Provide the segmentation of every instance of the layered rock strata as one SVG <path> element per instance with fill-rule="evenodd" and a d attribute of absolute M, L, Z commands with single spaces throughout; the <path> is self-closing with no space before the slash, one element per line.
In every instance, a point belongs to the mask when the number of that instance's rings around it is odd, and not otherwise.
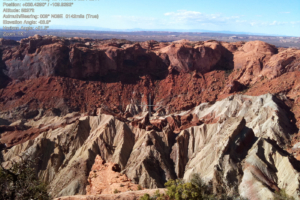
<path fill-rule="evenodd" d="M 230 43 L 214 41 L 192 42 L 184 40 L 168 43 L 151 41 L 135 43 L 123 40 L 95 40 L 80 38 L 64 38 L 37 35 L 20 41 L 1 40 L 0 55 L 0 138 L 1 158 L 4 166 L 9 167 L 12 161 L 29 158 L 39 158 L 36 169 L 40 178 L 49 184 L 51 195 L 55 197 L 82 194 L 93 192 L 114 198 L 118 195 L 122 198 L 137 198 L 142 195 L 142 191 L 111 194 L 112 190 L 117 189 L 121 191 L 140 185 L 144 188 L 161 188 L 167 180 L 181 178 L 188 181 L 193 173 L 199 173 L 206 183 L 212 185 L 215 193 L 226 193 L 233 196 L 238 192 L 242 197 L 253 199 L 273 198 L 274 192 L 283 189 L 290 195 L 299 200 L 299 171 L 300 139 L 298 131 L 300 124 L 299 94 L 300 76 L 300 50 L 279 48 L 260 41 Z M 94 183 L 107 181 L 103 176 L 110 174 L 124 178 L 129 188 L 113 186 L 96 188 Z M 98 164 L 99 170 L 92 168 L 95 160 Z M 120 167 L 116 171 L 107 170 L 114 166 Z M 94 199 L 105 197 L 89 196 Z M 156 106 L 148 107 L 149 103 Z"/>
<path fill-rule="evenodd" d="M 295 129 L 288 118 L 289 112 L 280 107 L 276 102 L 277 98 L 269 94 L 256 97 L 238 95 L 232 96 L 213 104 L 203 103 L 190 110 L 172 114 L 174 118 L 192 115 L 203 123 L 189 127 L 177 133 L 171 128 L 172 124 L 161 125 L 162 130 L 148 130 L 134 126 L 130 123 L 121 121 L 112 115 L 99 112 L 97 116 L 80 115 L 76 113 L 70 114 L 64 117 L 43 117 L 38 120 L 29 120 L 23 125 L 38 128 L 41 133 L 35 138 L 14 146 L 2 152 L 5 164 L 9 165 L 10 161 L 28 157 L 41 157 L 41 162 L 37 170 L 40 177 L 50 183 L 50 191 L 53 196 L 61 196 L 79 194 L 86 194 L 86 185 L 91 184 L 88 188 L 88 193 L 95 190 L 99 191 L 100 184 L 93 189 L 93 182 L 99 179 L 91 177 L 95 173 L 99 178 L 100 182 L 105 183 L 101 178 L 103 174 L 108 175 L 104 168 L 117 166 L 122 175 L 115 175 L 125 178 L 131 188 L 137 186 L 128 182 L 129 179 L 145 188 L 161 188 L 167 180 L 178 178 L 189 179 L 193 173 L 199 173 L 206 182 L 213 185 L 215 192 L 225 192 L 233 196 L 237 190 L 243 196 L 248 198 L 261 197 L 266 194 L 272 196 L 274 191 L 285 188 L 288 194 L 298 197 L 299 184 L 297 180 L 299 173 L 296 160 L 284 149 Z M 91 167 L 98 154 L 108 162 L 107 167 L 100 158 L 96 159 L 96 163 L 104 164 L 103 173 Z M 150 127 L 152 121 L 168 119 L 169 115 L 159 116 L 154 115 L 148 121 Z M 110 189 L 103 189 L 104 194 L 111 193 L 115 183 L 111 182 Z M 247 186 L 252 178 L 257 182 L 252 188 Z M 7 131 L 5 135 L 15 133 Z M 290 169 L 289 174 L 284 170 Z M 249 191 L 242 188 L 249 187 Z M 148 117 L 147 112 L 144 116 L 144 118 Z"/>

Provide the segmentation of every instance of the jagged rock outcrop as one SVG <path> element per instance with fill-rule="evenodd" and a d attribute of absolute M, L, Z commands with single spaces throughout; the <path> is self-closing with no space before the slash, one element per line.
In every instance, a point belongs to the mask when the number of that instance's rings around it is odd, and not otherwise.
<path fill-rule="evenodd" d="M 262 85 L 265 76 L 267 82 L 271 79 L 279 78 L 289 72 L 296 75 L 299 63 L 299 50 L 293 49 L 280 49 L 260 41 L 230 43 L 213 41 L 199 42 L 182 41 L 171 43 L 160 43 L 153 41 L 136 43 L 114 40 L 103 41 L 80 38 L 71 38 L 67 39 L 51 36 L 37 36 L 21 40 L 19 46 L 7 46 L 3 49 L 0 74 L 1 78 L 0 85 L 0 96 L 1 118 L 16 120 L 19 113 L 28 112 L 40 109 L 59 109 L 63 115 L 73 111 L 94 112 L 96 108 L 103 104 L 111 108 L 118 107 L 121 112 L 134 115 L 147 110 L 148 94 L 152 94 L 152 104 L 160 105 L 153 109 L 164 108 L 167 114 L 176 111 L 187 110 L 203 102 L 210 102 L 223 99 L 231 94 L 248 92 L 253 88 L 266 89 L 255 95 L 264 94 L 268 92 L 277 93 L 290 91 L 298 82 L 297 78 L 288 88 L 277 87 L 276 91 Z M 271 86 L 277 86 L 285 82 L 277 79 Z M 30 53 L 30 48 L 35 49 L 36 53 Z M 184 65 L 193 65 L 192 69 Z M 91 45 L 84 45 L 89 41 Z M 81 81 L 77 79 L 83 79 L 88 81 Z"/>
<path fill-rule="evenodd" d="M 19 45 L 19 43 L 17 41 L 9 39 L 0 38 L 0 45 Z"/>
<path fill-rule="evenodd" d="M 195 108 L 194 112 L 198 113 L 199 118 L 209 115 L 220 120 L 216 123 L 203 125 L 190 128 L 181 132 L 174 147 L 171 155 L 175 163 L 175 168 L 178 176 L 182 176 L 185 180 L 189 180 L 192 173 L 200 173 L 206 182 L 213 184 L 214 191 L 233 195 L 238 189 L 241 196 L 251 199 L 266 197 L 273 198 L 273 191 L 278 191 L 280 187 L 288 190 L 288 193 L 296 198 L 299 198 L 299 183 L 298 181 L 299 171 L 294 159 L 282 149 L 290 137 L 289 133 L 293 133 L 293 128 L 288 125 L 289 123 L 287 116 L 282 109 L 272 102 L 272 95 L 266 95 L 263 97 L 243 97 L 239 96 L 229 97 L 227 100 L 234 102 L 229 103 L 224 100 L 211 106 L 201 105 Z M 285 168 L 281 167 L 286 165 L 291 170 L 292 176 L 287 175 Z M 292 177 L 295 179 L 292 186 L 286 187 Z M 267 150 L 263 153 L 266 148 L 260 146 L 264 144 L 268 146 L 271 150 Z M 252 187 L 250 178 L 258 182 Z M 261 153 L 268 155 L 260 156 Z M 269 158 L 267 162 L 264 158 Z M 233 100 L 236 99 L 237 105 Z M 284 127 L 289 129 L 283 130 Z"/>
<path fill-rule="evenodd" d="M 268 94 L 256 97 L 236 95 L 215 103 L 203 103 L 190 110 L 172 114 L 174 119 L 196 118 L 204 124 L 195 124 L 188 128 L 184 126 L 177 127 L 182 131 L 177 135 L 169 122 L 159 130 L 146 130 L 146 126 L 138 127 L 119 120 L 111 114 L 103 114 L 104 110 L 98 112 L 99 116 L 91 116 L 76 114 L 70 114 L 65 117 L 43 117 L 37 120 L 32 119 L 27 121 L 24 126 L 36 127 L 41 133 L 34 139 L 30 139 L 2 152 L 6 166 L 13 160 L 17 160 L 21 157 L 41 157 L 41 162 L 37 170 L 40 177 L 50 183 L 50 191 L 53 196 L 73 195 L 78 193 L 85 194 L 85 188 L 89 181 L 92 186 L 96 178 L 87 178 L 89 173 L 91 177 L 95 173 L 92 166 L 97 155 L 99 155 L 108 162 L 108 166 L 118 166 L 120 172 L 136 183 L 145 188 L 161 188 L 166 180 L 180 178 L 188 180 L 192 173 L 200 173 L 202 178 L 208 183 L 213 184 L 215 192 L 225 192 L 231 196 L 251 180 L 251 175 L 256 176 L 261 175 L 254 189 L 248 192 L 244 190 L 240 194 L 245 197 L 250 198 L 262 196 L 261 190 L 268 190 L 268 196 L 272 195 L 274 191 L 286 187 L 281 182 L 286 183 L 285 179 L 290 180 L 284 172 L 282 166 L 290 166 L 289 170 L 293 171 L 295 178 L 300 173 L 295 160 L 282 148 L 289 143 L 290 136 L 295 130 L 288 117 L 288 112 L 281 108 L 274 96 Z M 261 149 L 262 144 L 269 145 L 272 150 L 280 152 L 279 163 L 267 161 L 262 157 L 252 158 L 256 149 Z M 292 186 L 287 189 L 287 193 L 297 197 L 299 187 L 298 182 L 294 181 Z M 167 119 L 170 117 L 156 115 L 147 120 L 149 124 L 154 121 Z M 101 180 L 101 174 L 110 175 L 105 172 L 106 166 L 104 171 L 95 172 Z M 7 131 L 5 135 L 14 134 L 14 131 Z M 260 166 L 257 170 L 251 166 Z M 88 191 L 92 191 L 93 185 Z M 263 151 L 259 150 L 258 155 Z M 148 116 L 147 112 L 144 117 Z"/>
<path fill-rule="evenodd" d="M 0 70 L 0 140 L 1 156 L 5 167 L 22 158 L 40 158 L 36 169 L 40 178 L 49 183 L 51 194 L 55 197 L 86 193 L 86 186 L 98 180 L 92 178 L 88 180 L 88 174 L 95 174 L 91 169 L 97 156 L 120 167 L 120 173 L 132 180 L 132 184 L 139 184 L 145 188 L 161 188 L 168 179 L 183 178 L 188 181 L 193 173 L 199 173 L 204 180 L 213 186 L 214 192 L 232 195 L 238 191 L 241 196 L 252 199 L 272 198 L 275 191 L 285 189 L 287 193 L 299 200 L 299 163 L 293 156 L 300 159 L 299 136 L 298 130 L 300 119 L 299 95 L 300 89 L 299 50 L 279 48 L 260 41 L 230 43 L 214 41 L 192 42 L 184 40 L 171 43 L 162 43 L 151 41 L 135 43 L 123 40 L 109 40 L 105 41 L 79 38 L 64 38 L 37 35 L 22 40 L 16 44 L 2 40 Z M 145 193 L 138 191 L 97 196 L 65 197 L 70 199 L 75 198 L 129 198 L 136 199 Z M 149 110 L 148 103 L 153 104 Z"/>
<path fill-rule="evenodd" d="M 299 161 L 297 161 L 289 154 L 281 148 L 276 145 L 274 141 L 263 139 L 259 139 L 248 152 L 245 162 L 243 166 L 243 177 L 239 186 L 239 193 L 244 196 L 250 199 L 269 198 L 274 198 L 274 193 L 271 191 L 278 191 L 283 188 L 288 194 L 292 196 L 296 199 L 299 199 Z"/>
<path fill-rule="evenodd" d="M 300 50 L 290 49 L 291 48 L 284 50 L 273 56 L 270 59 L 265 65 L 263 70 L 260 76 L 264 76 L 269 79 L 269 80 L 277 77 L 287 72 L 298 71 L 299 71 L 300 65 Z"/>
<path fill-rule="evenodd" d="M 178 71 L 183 71 L 187 72 L 195 70 L 199 71 L 203 73 L 208 72 L 214 69 L 232 69 L 233 67 L 232 57 L 232 53 L 222 46 L 219 42 L 215 41 L 209 41 L 201 43 L 196 43 L 194 47 L 189 44 L 189 41 L 180 41 L 182 42 L 177 42 L 161 49 L 157 52 L 160 56 L 162 54 L 167 56 L 169 60 L 171 66 L 172 66 Z"/>
<path fill-rule="evenodd" d="M 85 194 L 85 188 L 87 184 L 87 176 L 91 169 L 97 154 L 106 160 L 118 164 L 121 170 L 128 170 L 127 176 L 135 182 L 143 187 L 155 188 L 161 186 L 169 178 L 175 178 L 174 173 L 172 176 L 172 167 L 167 156 L 168 154 L 167 141 L 160 138 L 163 133 L 152 133 L 157 140 L 152 141 L 154 145 L 151 150 L 148 145 L 143 145 L 146 151 L 139 152 L 140 144 L 147 142 L 143 138 L 152 135 L 144 130 L 136 130 L 125 123 L 116 119 L 113 115 L 101 114 L 98 116 L 85 116 L 74 113 L 65 117 L 44 117 L 36 121 L 31 120 L 25 124 L 30 125 L 39 129 L 40 133 L 35 139 L 24 141 L 20 144 L 17 144 L 8 150 L 2 152 L 4 160 L 7 161 L 5 165 L 9 165 L 10 161 L 17 160 L 21 157 L 25 159 L 29 157 L 39 157 L 41 161 L 37 170 L 40 178 L 50 184 L 50 191 L 53 196 L 73 195 L 78 193 Z M 145 177 L 136 176 L 135 171 L 130 168 L 140 167 Z M 155 167 L 159 168 L 164 165 L 166 177 L 161 177 L 161 171 L 156 171 Z M 141 167 L 133 163 L 137 162 L 142 162 Z M 75 120 L 69 120 L 76 116 Z M 15 132 L 9 132 L 8 135 Z M 143 153 L 138 156 L 136 154 Z"/>
<path fill-rule="evenodd" d="M 140 136 L 136 140 L 135 144 L 131 153 L 124 171 L 128 177 L 141 185 L 146 188 L 160 188 L 164 187 L 165 180 L 173 179 L 176 178 L 171 161 L 169 155 L 171 149 L 172 143 L 171 144 L 172 137 L 175 137 L 175 135 L 166 130 L 162 132 L 157 132 L 153 130 L 138 135 Z"/>
<path fill-rule="evenodd" d="M 136 75 L 139 74 L 160 73 L 166 70 L 168 66 L 157 56 L 152 52 L 146 52 L 139 44 L 135 44 L 122 48 L 115 47 L 111 46 L 101 47 L 87 45 L 80 43 L 73 44 L 68 40 L 56 38 L 38 37 L 27 40 L 22 40 L 20 46 L 16 49 L 4 49 L 2 59 L 6 66 L 5 74 L 12 79 L 24 80 L 25 79 L 37 78 L 43 76 L 60 76 L 81 79 L 96 80 L 108 74 L 108 73 L 117 75 L 120 74 Z"/>
<path fill-rule="evenodd" d="M 89 184 L 86 188 L 86 194 L 89 195 L 108 194 L 112 194 L 122 192 L 137 190 L 141 190 L 143 188 L 139 188 L 137 184 L 133 184 L 130 179 L 128 179 L 126 175 L 120 173 L 121 169 L 121 168 L 118 164 L 109 162 L 107 163 L 98 155 L 97 155 L 94 163 L 91 169 L 88 179 Z"/>
<path fill-rule="evenodd" d="M 247 85 L 249 84 L 257 81 L 257 79 L 260 79 L 260 74 L 265 65 L 273 55 L 278 53 L 278 49 L 274 46 L 261 41 L 252 41 L 246 43 L 235 51 L 233 56 L 234 60 L 234 68 L 242 73 L 239 79 L 238 79 L 242 84 Z"/>
<path fill-rule="evenodd" d="M 35 36 L 30 38 L 21 40 L 19 47 L 4 49 L 2 59 L 6 66 L 7 72 L 4 73 L 12 79 L 25 80 L 23 79 L 37 78 L 43 76 L 61 76 L 73 78 L 94 80 L 107 75 L 129 75 L 133 76 L 149 74 L 160 77 L 165 75 L 169 65 L 174 66 L 176 70 L 187 72 L 197 70 L 204 73 L 216 69 L 220 69 L 225 66 L 226 69 L 233 68 L 232 53 L 222 46 L 222 44 L 216 41 L 210 41 L 197 44 L 193 47 L 188 43 L 175 43 L 160 49 L 155 49 L 151 50 L 148 46 L 137 44 L 110 44 L 108 43 L 100 45 L 97 40 L 93 46 L 79 40 L 76 44 L 70 40 L 62 39 L 55 37 L 49 37 Z"/>

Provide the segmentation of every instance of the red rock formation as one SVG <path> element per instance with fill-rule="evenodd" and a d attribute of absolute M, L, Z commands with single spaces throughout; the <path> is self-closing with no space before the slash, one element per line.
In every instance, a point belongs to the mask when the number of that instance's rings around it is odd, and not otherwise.
<path fill-rule="evenodd" d="M 300 67 L 300 50 L 292 49 L 286 49 L 271 57 L 269 61 L 265 64 L 264 68 L 261 74 L 261 76 L 268 78 L 269 80 L 279 76 L 285 73 L 295 71 L 299 71 Z"/>
<path fill-rule="evenodd" d="M 19 43 L 14 40 L 8 39 L 0 38 L 0 45 L 19 45 Z"/>
<path fill-rule="evenodd" d="M 98 154 L 93 165 L 88 178 L 89 185 L 86 188 L 86 194 L 88 195 L 111 194 L 122 192 L 138 190 L 140 190 L 143 188 L 139 188 L 138 184 L 133 184 L 130 179 L 128 179 L 126 175 L 120 173 L 121 167 L 117 164 L 108 162 L 107 164 Z"/>
<path fill-rule="evenodd" d="M 9 85 L 0 90 L 0 105 L 2 117 L 14 120 L 40 109 L 44 109 L 46 113 L 52 113 L 53 107 L 60 113 L 65 114 L 71 111 L 77 111 L 95 113 L 96 109 L 104 105 L 116 111 L 121 116 L 130 117 L 133 113 L 123 114 L 127 105 L 134 101 L 138 104 L 147 103 L 148 94 L 152 95 L 153 103 L 163 106 L 167 114 L 176 111 L 187 110 L 203 102 L 210 102 L 222 99 L 234 93 L 243 93 L 253 95 L 261 95 L 269 92 L 275 94 L 284 93 L 290 96 L 293 101 L 297 101 L 297 72 L 299 65 L 299 50 L 293 49 L 279 49 L 261 41 L 229 43 L 213 41 L 199 42 L 179 41 L 172 44 L 160 43 L 153 41 L 134 44 L 130 42 L 114 40 L 106 41 L 94 41 L 89 39 L 79 38 L 61 39 L 57 37 L 42 36 L 37 36 L 25 39 L 21 39 L 19 46 L 12 47 L 8 46 L 3 50 L 2 61 L 5 67 L 0 74 L 5 73 L 3 80 L 7 83 L 9 78 L 18 80 L 11 81 Z M 298 117 L 298 108 L 295 103 L 294 112 Z M 231 72 L 227 70 L 231 67 L 235 69 Z M 89 80 L 85 81 L 71 78 L 77 78 Z M 161 109 L 158 105 L 154 110 Z M 293 95 L 288 93 L 293 89 Z M 84 45 L 89 41 L 91 45 Z M 170 64 L 169 71 L 166 69 Z M 276 80 L 268 81 L 275 78 Z"/>
<path fill-rule="evenodd" d="M 125 158 L 119 161 L 129 177 L 138 181 L 144 175 L 140 182 L 148 187 L 162 187 L 165 180 L 177 176 L 171 170 L 170 153 L 175 142 L 179 143 L 171 157 L 178 162 L 177 173 L 183 176 L 186 164 L 190 162 L 186 156 L 191 156 L 196 145 L 188 144 L 186 140 L 194 141 L 194 127 L 204 123 L 202 131 L 207 131 L 209 127 L 216 126 L 237 115 L 241 105 L 247 106 L 248 97 L 238 99 L 234 105 L 236 110 L 231 113 L 231 105 L 224 108 L 224 116 L 218 115 L 217 110 L 221 110 L 222 105 L 213 110 L 208 110 L 216 102 L 235 94 L 243 94 L 256 96 L 268 93 L 274 94 L 271 101 L 279 108 L 286 111 L 284 121 L 278 121 L 283 129 L 287 129 L 289 134 L 294 133 L 293 125 L 300 127 L 300 109 L 299 105 L 300 75 L 299 68 L 300 50 L 279 48 L 260 41 L 230 43 L 214 41 L 192 42 L 184 40 L 167 43 L 151 41 L 136 43 L 120 40 L 111 40 L 103 41 L 80 38 L 63 39 L 58 37 L 36 35 L 22 40 L 18 44 L 2 40 L 0 68 L 0 118 L 1 144 L 11 147 L 36 138 L 54 130 L 68 126 L 68 120 L 74 129 L 79 128 L 84 129 L 83 139 L 78 137 L 74 145 L 64 147 L 72 137 L 61 132 L 63 144 L 48 138 L 39 141 L 45 146 L 52 144 L 63 145 L 58 148 L 54 146 L 49 165 L 45 174 L 46 179 L 52 180 L 59 167 L 64 167 L 62 160 L 67 155 L 71 157 L 89 136 L 91 127 L 98 123 L 89 121 L 92 116 L 103 114 L 114 116 L 110 123 L 100 128 L 110 133 L 109 137 L 91 140 L 98 144 L 99 150 L 89 143 L 93 152 L 85 156 L 85 161 L 78 160 L 69 168 L 75 171 L 75 175 L 70 173 L 68 178 L 80 177 L 69 185 L 60 179 L 58 183 L 67 188 L 62 194 L 76 193 L 71 188 L 76 181 L 86 181 L 85 176 L 92 164 L 90 163 L 99 152 L 106 155 L 105 159 L 113 157 L 112 147 L 116 136 L 114 120 L 123 125 L 118 127 L 118 135 L 123 135 L 130 147 L 124 150 L 122 142 L 118 143 L 120 151 L 124 151 Z M 102 193 L 111 194 L 114 189 L 123 191 L 136 187 L 125 177 L 112 169 L 116 164 L 104 163 L 98 157 L 89 178 L 89 194 Z M 9 124 L 19 119 L 27 120 L 33 123 L 39 120 L 41 116 L 61 116 L 74 111 L 88 114 L 84 123 L 77 127 L 77 121 L 82 115 L 69 118 L 62 122 L 45 126 L 41 124 L 34 127 L 21 128 Z M 273 136 L 279 144 L 286 144 L 290 151 L 299 159 L 300 149 L 297 145 L 300 140 L 299 134 L 292 139 L 292 147 L 288 145 L 289 136 Z M 271 188 L 278 189 L 273 180 L 263 179 L 266 174 L 262 174 L 254 168 L 247 167 L 251 178 L 252 172 Z M 238 142 L 234 150 L 243 152 L 249 141 L 254 140 L 252 136 Z M 271 112 L 261 109 L 260 114 L 265 114 L 270 123 L 282 113 L 278 111 Z M 148 115 L 140 116 L 142 111 L 148 111 L 148 98 L 150 94 L 153 106 L 151 110 L 152 116 L 149 120 Z M 198 142 L 210 139 L 204 135 Z M 74 146 L 75 150 L 68 154 L 68 149 Z M 55 194 L 60 194 L 59 188 L 55 186 Z M 180 149 L 185 149 L 182 154 L 176 153 Z M 79 165 L 82 172 L 76 174 Z M 230 104 L 232 97 L 225 100 Z M 259 103 L 264 100 L 258 100 L 252 103 Z M 202 113 L 203 108 L 210 111 Z M 126 185 L 121 182 L 121 177 L 125 181 Z M 191 131 L 183 133 L 180 131 L 187 130 Z M 175 139 L 179 131 L 181 135 Z M 202 103 L 202 107 L 195 107 Z M 206 153 L 211 153 L 210 148 Z M 180 165 L 181 159 L 184 165 Z M 108 184 L 96 184 L 99 182 Z"/>
<path fill-rule="evenodd" d="M 170 61 L 170 65 L 174 67 L 176 70 L 180 71 L 187 72 L 195 70 L 199 71 L 203 73 L 208 72 L 219 67 L 220 63 L 218 63 L 227 60 L 222 57 L 230 56 L 231 53 L 218 42 L 216 41 L 208 41 L 203 43 L 197 44 L 193 47 L 188 41 L 180 41 L 182 42 L 174 43 L 157 51 L 161 54 L 166 55 Z M 223 65 L 226 63 L 222 63 Z"/>
<path fill-rule="evenodd" d="M 45 132 L 43 131 L 35 128 L 31 128 L 31 129 L 20 131 L 10 131 L 6 132 L 3 134 L 1 134 L 1 143 L 6 144 L 4 145 L 8 148 L 15 146 L 15 145 L 23 143 L 28 140 L 32 140 L 37 137 L 40 133 Z"/>

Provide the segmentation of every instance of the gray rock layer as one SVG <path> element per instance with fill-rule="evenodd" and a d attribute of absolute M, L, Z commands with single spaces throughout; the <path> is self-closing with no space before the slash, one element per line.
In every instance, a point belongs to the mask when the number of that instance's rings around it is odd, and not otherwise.
<path fill-rule="evenodd" d="M 133 126 L 129 123 L 118 120 L 114 116 L 100 112 L 95 116 L 88 116 L 76 113 L 72 113 L 62 117 L 44 116 L 36 120 L 27 120 L 24 125 L 31 127 L 38 127 L 44 131 L 36 138 L 3 151 L 4 165 L 9 166 L 12 160 L 18 161 L 21 157 L 41 158 L 36 168 L 40 178 L 49 183 L 51 194 L 55 197 L 85 194 L 85 188 L 87 184 L 87 177 L 94 162 L 96 155 L 100 155 L 104 160 L 119 164 L 122 172 L 126 174 L 132 181 L 146 188 L 162 188 L 167 180 L 181 178 L 188 181 L 193 173 L 199 173 L 205 182 L 212 185 L 215 193 L 226 192 L 229 196 L 238 193 L 243 197 L 251 199 L 260 199 L 273 198 L 276 190 L 285 189 L 286 193 L 299 199 L 299 164 L 283 147 L 288 144 L 290 137 L 294 132 L 293 126 L 288 117 L 288 113 L 277 104 L 277 101 L 271 94 L 254 97 L 239 95 L 232 96 L 213 104 L 204 103 L 190 110 L 172 114 L 183 116 L 193 114 L 203 121 L 202 125 L 189 127 L 177 134 L 173 133 L 169 126 L 165 126 L 161 131 L 147 130 Z M 155 119 L 162 120 L 169 116 L 153 115 L 150 121 Z M 135 116 L 131 119 L 147 116 L 144 112 L 139 116 Z M 205 123 L 206 120 L 212 122 L 217 123 Z"/>

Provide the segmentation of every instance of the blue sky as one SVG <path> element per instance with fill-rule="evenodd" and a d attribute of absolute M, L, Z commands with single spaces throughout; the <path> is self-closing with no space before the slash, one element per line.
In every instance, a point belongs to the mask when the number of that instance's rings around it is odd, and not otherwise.
<path fill-rule="evenodd" d="M 53 20 L 51 25 L 62 25 L 66 27 L 70 27 L 81 26 L 82 29 L 94 27 L 114 29 L 132 29 L 155 30 L 200 30 L 223 31 L 258 33 L 273 35 L 277 35 L 300 36 L 300 0 L 153 0 L 149 1 L 141 0 L 96 0 L 92 1 L 88 0 L 81 2 L 77 0 L 74 4 L 72 8 L 40 9 L 40 13 L 45 13 L 58 14 L 62 13 L 67 14 L 99 14 L 98 20 L 75 19 Z"/>

